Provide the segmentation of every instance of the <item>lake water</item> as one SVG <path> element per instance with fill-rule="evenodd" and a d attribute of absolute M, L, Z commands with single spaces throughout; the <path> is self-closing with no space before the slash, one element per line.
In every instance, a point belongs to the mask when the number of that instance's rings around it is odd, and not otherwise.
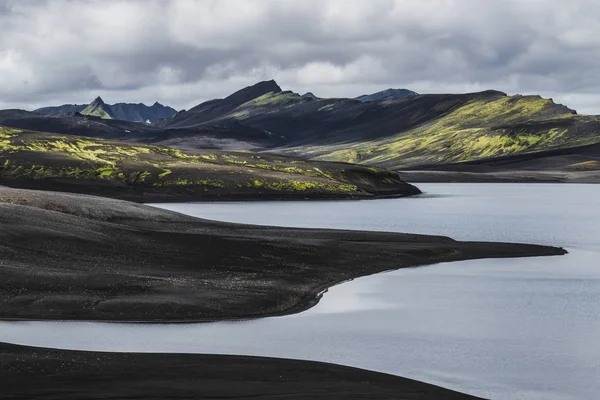
<path fill-rule="evenodd" d="M 362 278 L 331 288 L 316 307 L 297 315 L 240 322 L 175 325 L 146 325 L 79 322 L 0 322 L 0 341 L 5 342 L 58 348 L 111 351 L 204 353 L 260 355 L 326 361 L 401 375 L 472 394 L 495 399 L 597 399 L 600 389 L 600 185 L 516 184 L 422 184 L 425 195 L 415 198 L 344 202 L 270 202 L 169 204 L 162 207 L 197 216 L 226 221 L 287 226 L 379 230 L 449 235 L 457 239 L 523 242 L 563 246 L 571 252 L 568 256 L 519 259 L 472 260 L 396 271 Z"/>

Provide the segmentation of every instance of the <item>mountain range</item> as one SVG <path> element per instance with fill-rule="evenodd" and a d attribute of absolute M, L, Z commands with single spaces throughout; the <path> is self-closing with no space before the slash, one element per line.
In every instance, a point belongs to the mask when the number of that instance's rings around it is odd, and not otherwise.
<path fill-rule="evenodd" d="M 539 96 L 510 95 L 494 90 L 462 94 L 420 94 L 404 89 L 387 90 L 355 99 L 345 98 L 318 98 L 309 92 L 303 95 L 284 90 L 272 79 L 244 88 L 222 99 L 210 100 L 148 125 L 112 119 L 101 119 L 115 114 L 113 106 L 108 108 L 100 101 L 85 113 L 49 117 L 20 110 L 0 110 L 0 125 L 23 129 L 133 141 L 191 149 L 251 150 L 317 160 L 357 163 L 404 171 L 406 178 L 432 180 L 460 180 L 471 174 L 508 174 L 503 180 L 535 180 L 600 181 L 600 118 L 596 116 L 578 115 L 576 111 Z M 535 177 L 535 170 L 546 173 Z"/>
<path fill-rule="evenodd" d="M 92 103 L 79 105 L 75 104 L 67 104 L 59 106 L 44 107 L 34 110 L 35 113 L 41 114 L 47 116 L 58 116 L 79 113 L 83 115 L 95 116 L 105 119 L 113 119 L 132 122 L 145 123 L 152 123 L 160 119 L 169 118 L 176 114 L 176 110 L 172 108 L 156 102 L 151 106 L 147 106 L 141 103 L 119 103 L 112 105 L 108 105 L 98 96 Z"/>

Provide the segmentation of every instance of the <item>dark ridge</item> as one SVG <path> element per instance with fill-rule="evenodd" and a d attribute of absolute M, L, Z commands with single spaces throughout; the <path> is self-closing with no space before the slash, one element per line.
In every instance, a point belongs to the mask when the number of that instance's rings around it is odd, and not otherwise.
<path fill-rule="evenodd" d="M 157 127 L 186 128 L 206 123 L 210 121 L 217 120 L 227 115 L 241 105 L 268 93 L 281 93 L 281 89 L 273 79 L 269 81 L 264 81 L 240 90 L 223 99 L 215 99 L 207 101 L 196 106 L 184 113 L 179 113 L 172 118 L 158 122 Z"/>
<path fill-rule="evenodd" d="M 33 399 L 48 400 L 135 399 L 178 399 L 182 400 L 203 399 L 230 399 L 349 400 L 370 399 L 474 400 L 478 398 L 432 385 L 405 378 L 327 363 L 258 357 L 217 355 L 116 353 L 104 352 L 91 352 L 45 349 L 0 343 L 0 380 L 2 384 L 2 400 Z"/>
<path fill-rule="evenodd" d="M 380 101 L 384 100 L 401 98 L 418 95 L 419 94 L 411 90 L 403 89 L 394 89 L 391 88 L 371 94 L 367 94 L 356 97 L 355 99 L 364 102 Z"/>
<path fill-rule="evenodd" d="M 318 99 L 317 95 L 316 97 L 312 92 L 308 92 L 302 95 L 302 97 L 304 97 L 314 99 Z"/>

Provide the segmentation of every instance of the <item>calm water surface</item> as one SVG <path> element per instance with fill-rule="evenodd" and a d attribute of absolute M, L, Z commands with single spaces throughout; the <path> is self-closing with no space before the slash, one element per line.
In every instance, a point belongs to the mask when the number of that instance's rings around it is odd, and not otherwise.
<path fill-rule="evenodd" d="M 597 399 L 600 392 L 600 230 L 600 185 L 448 184 L 421 184 L 427 194 L 419 198 L 349 202 L 263 202 L 160 205 L 165 208 L 211 219 L 271 225 L 379 230 L 449 235 L 457 239 L 524 242 L 564 246 L 571 252 L 568 256 L 521 259 L 475 260 L 402 270 L 358 279 L 332 288 L 317 306 L 302 314 L 242 322 L 178 325 L 151 325 L 56 322 L 0 322 L 0 341 L 14 343 L 70 349 L 122 351 L 245 354 L 328 361 L 406 376 L 465 392 L 494 399 Z"/>

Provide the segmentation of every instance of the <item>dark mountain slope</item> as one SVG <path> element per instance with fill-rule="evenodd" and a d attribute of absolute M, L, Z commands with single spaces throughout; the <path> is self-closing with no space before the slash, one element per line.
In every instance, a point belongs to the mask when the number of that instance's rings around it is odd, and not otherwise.
<path fill-rule="evenodd" d="M 125 140 L 156 144 L 175 145 L 181 148 L 224 149 L 251 149 L 272 147 L 274 143 L 286 143 L 282 137 L 274 137 L 267 132 L 242 125 L 236 121 L 232 121 L 223 126 L 199 126 L 187 128 L 162 128 L 145 124 L 87 116 L 77 113 L 68 115 L 48 116 L 22 110 L 0 110 L 0 125 L 14 128 L 63 134 L 86 136 L 100 138 Z"/>
<path fill-rule="evenodd" d="M 88 116 L 77 113 L 68 115 L 56 116 L 48 116 L 21 110 L 0 110 L 0 126 L 12 127 L 17 129 L 21 129 L 50 132 L 55 133 L 107 138 L 119 138 L 124 139 L 149 136 L 156 132 L 157 130 L 148 125 L 124 121 L 107 119 L 102 119 L 98 117 Z"/>
<path fill-rule="evenodd" d="M 371 94 L 366 94 L 354 98 L 363 102 L 379 101 L 384 100 L 401 98 L 406 97 L 418 95 L 419 94 L 411 90 L 403 89 L 393 89 L 391 88 Z"/>
<path fill-rule="evenodd" d="M 474 98 L 429 121 L 399 130 L 396 134 L 385 137 L 380 136 L 369 140 L 340 145 L 325 143 L 308 148 L 299 146 L 286 152 L 312 158 L 360 162 L 399 169 L 424 164 L 437 164 L 475 160 L 485 158 L 549 150 L 567 147 L 575 147 L 599 142 L 600 118 L 576 115 L 574 111 L 537 96 L 493 96 L 488 98 Z M 404 101 L 412 103 L 412 98 Z"/>
<path fill-rule="evenodd" d="M 182 111 L 176 114 L 173 118 L 166 120 L 161 120 L 156 123 L 157 127 L 184 128 L 203 124 L 207 122 L 227 116 L 234 110 L 245 103 L 268 93 L 281 93 L 281 89 L 274 80 L 259 83 L 249 87 L 242 89 L 223 99 L 217 99 L 208 101 L 200 104 L 187 111 Z M 233 115 L 231 119 L 237 119 Z"/>
<path fill-rule="evenodd" d="M 438 117 L 454 108 L 476 99 L 498 98 L 506 94 L 493 91 L 461 95 L 430 95 L 390 100 L 383 102 L 363 102 L 351 99 L 317 99 L 299 95 L 289 91 L 283 92 L 272 80 L 246 88 L 225 99 L 206 102 L 169 120 L 159 121 L 155 126 L 166 128 L 221 126 L 227 127 L 233 124 L 267 132 L 275 139 L 270 147 L 282 146 L 282 137 L 285 145 L 311 145 L 321 143 L 344 143 L 391 135 L 403 130 Z"/>
<path fill-rule="evenodd" d="M 141 103 L 136 104 L 126 103 L 117 103 L 110 106 L 111 109 L 116 118 L 120 120 L 143 123 L 152 123 L 160 119 L 170 118 L 176 114 L 176 112 L 173 108 L 164 106 L 156 101 L 152 106 L 149 107 Z"/>

